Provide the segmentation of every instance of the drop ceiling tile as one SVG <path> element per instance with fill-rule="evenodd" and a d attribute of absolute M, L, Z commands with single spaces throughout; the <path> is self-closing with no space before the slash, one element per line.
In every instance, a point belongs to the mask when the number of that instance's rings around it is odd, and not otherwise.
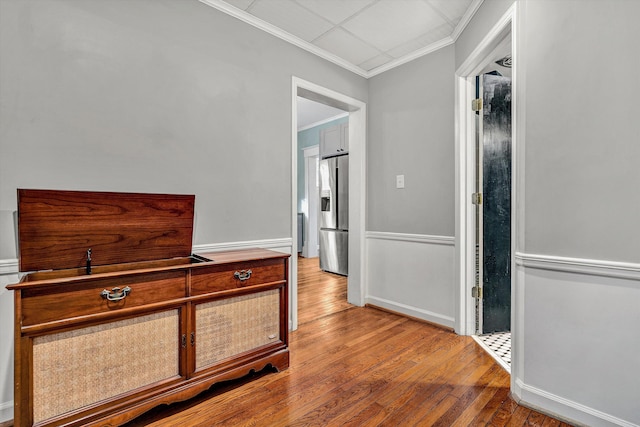
<path fill-rule="evenodd" d="M 471 4 L 473 0 L 427 0 L 433 7 L 445 16 L 454 26 L 458 23 L 467 10 Z"/>
<path fill-rule="evenodd" d="M 381 53 L 341 28 L 336 28 L 314 41 L 313 44 L 342 58 L 354 64 L 359 64 Z"/>
<path fill-rule="evenodd" d="M 429 31 L 417 38 L 408 42 L 402 44 L 385 52 L 394 58 L 399 58 L 415 51 L 421 49 L 450 36 L 453 30 L 453 25 L 446 23 Z"/>
<path fill-rule="evenodd" d="M 284 30 L 306 41 L 310 42 L 333 27 L 332 24 L 304 8 L 292 0 L 256 0 L 249 10 L 251 14 Z"/>
<path fill-rule="evenodd" d="M 360 38 L 369 42 L 380 50 L 385 51 L 414 39 L 434 28 L 447 22 L 439 15 L 434 13 L 433 9 L 422 0 L 381 0 L 346 22 L 341 26 Z"/>
<path fill-rule="evenodd" d="M 223 0 L 227 3 L 237 8 L 242 10 L 246 10 L 254 1 L 255 0 Z"/>
<path fill-rule="evenodd" d="M 383 65 L 389 62 L 394 59 L 384 54 L 382 54 L 375 57 L 369 59 L 359 64 L 360 68 L 361 68 L 367 71 L 370 71 L 375 68 Z"/>
<path fill-rule="evenodd" d="M 375 0 L 295 0 L 300 4 L 305 7 L 322 16 L 335 24 L 339 23 L 366 7 L 375 2 Z"/>

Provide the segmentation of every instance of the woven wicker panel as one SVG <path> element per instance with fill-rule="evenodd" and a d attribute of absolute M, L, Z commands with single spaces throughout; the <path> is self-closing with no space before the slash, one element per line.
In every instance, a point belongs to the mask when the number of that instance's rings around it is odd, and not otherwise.
<path fill-rule="evenodd" d="M 196 325 L 197 331 L 196 354 L 196 369 L 200 369 L 232 356 L 280 340 L 279 290 L 278 289 L 201 304 L 196 307 Z"/>
<path fill-rule="evenodd" d="M 38 422 L 100 401 L 149 384 L 179 375 L 179 316 L 178 309 L 129 319 L 35 338 L 33 344 L 33 395 L 34 421 Z"/>

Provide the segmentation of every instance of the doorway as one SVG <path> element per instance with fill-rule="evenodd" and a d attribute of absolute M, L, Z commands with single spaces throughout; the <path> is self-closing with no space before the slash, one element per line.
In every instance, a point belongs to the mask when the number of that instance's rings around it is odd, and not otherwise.
<path fill-rule="evenodd" d="M 366 104 L 361 101 L 296 77 L 292 77 L 292 207 L 291 211 L 292 239 L 296 243 L 298 234 L 297 227 L 298 208 L 297 199 L 298 186 L 297 179 L 298 173 L 297 106 L 298 96 L 341 109 L 349 112 L 349 125 L 348 132 L 350 161 L 349 170 L 349 221 L 350 227 L 348 248 L 349 265 L 348 270 L 347 299 L 350 304 L 364 306 L 364 266 L 366 187 L 366 161 L 365 157 L 366 135 Z M 296 330 L 298 324 L 297 263 L 292 261 L 290 265 L 289 311 L 290 330 Z"/>
<path fill-rule="evenodd" d="M 488 67 L 492 70 L 476 77 L 476 89 L 477 99 L 475 111 L 476 121 L 476 187 L 473 201 L 476 213 L 475 231 L 476 241 L 476 279 L 474 297 L 476 301 L 475 334 L 481 335 L 510 332 L 511 294 L 511 168 L 512 161 L 511 150 L 512 141 L 511 132 L 511 78 L 501 69 L 511 67 L 506 64 L 511 59 L 510 52 Z"/>
<path fill-rule="evenodd" d="M 476 151 L 475 168 L 476 186 L 473 201 L 475 207 L 476 279 L 474 288 L 475 308 L 475 332 L 481 345 L 510 373 L 511 357 L 511 225 L 512 161 L 511 100 L 512 96 L 510 70 L 511 52 L 488 66 L 489 71 L 476 77 L 476 101 L 474 105 L 476 120 Z"/>
<path fill-rule="evenodd" d="M 511 365 L 505 365 L 496 355 L 492 354 L 508 371 L 517 373 L 522 366 L 522 361 L 518 358 L 522 353 L 521 342 L 518 338 L 518 316 L 517 309 L 521 296 L 513 291 L 517 278 L 515 271 L 515 251 L 520 245 L 522 218 L 518 205 L 523 193 L 520 187 L 522 170 L 519 166 L 522 161 L 521 154 L 516 137 L 521 132 L 517 122 L 524 117 L 522 111 L 517 109 L 518 82 L 517 77 L 518 58 L 517 45 L 517 4 L 513 4 L 504 14 L 459 67 L 456 72 L 456 278 L 458 285 L 456 289 L 456 332 L 463 335 L 471 335 L 489 351 L 489 347 L 480 341 L 475 334 L 478 330 L 476 315 L 483 308 L 477 306 L 475 296 L 482 277 L 478 275 L 480 255 L 478 247 L 476 207 L 474 203 L 478 193 L 476 167 L 477 163 L 476 116 L 472 106 L 476 97 L 476 77 L 489 72 L 496 66 L 495 62 L 510 54 L 513 58 L 512 78 L 511 115 L 513 119 L 511 125 L 512 142 L 511 147 L 511 182 L 510 225 L 509 258 L 509 287 L 511 291 L 509 308 L 507 309 L 511 333 L 510 339 Z M 512 388 L 515 383 L 512 375 Z"/>

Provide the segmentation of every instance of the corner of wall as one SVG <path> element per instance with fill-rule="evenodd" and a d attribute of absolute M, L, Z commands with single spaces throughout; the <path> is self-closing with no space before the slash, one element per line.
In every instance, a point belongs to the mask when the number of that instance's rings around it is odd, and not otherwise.
<path fill-rule="evenodd" d="M 13 337 L 14 313 L 13 306 L 13 293 L 3 288 L 9 284 L 18 282 L 18 262 L 15 258 L 7 260 L 0 260 L 0 326 L 0 368 L 0 422 L 4 422 L 13 418 L 13 387 L 14 379 L 13 375 L 14 367 L 13 350 L 14 352 Z"/>

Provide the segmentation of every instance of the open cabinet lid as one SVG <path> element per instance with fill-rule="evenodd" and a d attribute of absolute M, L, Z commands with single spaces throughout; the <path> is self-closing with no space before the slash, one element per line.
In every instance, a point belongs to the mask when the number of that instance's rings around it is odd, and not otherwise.
<path fill-rule="evenodd" d="M 187 195 L 73 191 L 18 189 L 18 239 L 20 272 L 86 267 L 87 252 L 90 248 L 92 265 L 106 265 L 190 256 L 192 249 L 193 226 L 195 195 Z"/>

